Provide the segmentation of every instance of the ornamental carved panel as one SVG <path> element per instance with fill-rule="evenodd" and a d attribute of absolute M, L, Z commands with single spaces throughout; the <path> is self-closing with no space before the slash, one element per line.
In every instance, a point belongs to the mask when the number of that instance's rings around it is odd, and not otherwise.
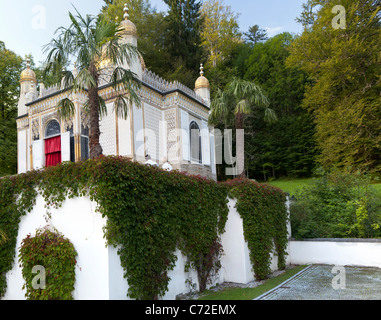
<path fill-rule="evenodd" d="M 177 139 L 178 137 L 176 125 L 176 109 L 172 109 L 165 112 L 165 120 L 167 127 L 167 149 L 168 159 L 177 159 Z"/>
<path fill-rule="evenodd" d="M 86 128 L 90 128 L 90 120 L 89 111 L 83 108 L 81 108 L 81 124 L 86 130 Z"/>
<path fill-rule="evenodd" d="M 34 119 L 32 122 L 32 139 L 35 141 L 40 139 L 40 123 L 39 119 Z"/>

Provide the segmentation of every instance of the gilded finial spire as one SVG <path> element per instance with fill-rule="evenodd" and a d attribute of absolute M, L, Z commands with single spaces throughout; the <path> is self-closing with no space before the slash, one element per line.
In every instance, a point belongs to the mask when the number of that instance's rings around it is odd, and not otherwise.
<path fill-rule="evenodd" d="M 31 63 L 30 59 L 28 58 L 27 57 L 26 63 L 27 69 L 30 69 Z"/>
<path fill-rule="evenodd" d="M 136 27 L 132 21 L 130 20 L 129 19 L 129 13 L 128 15 L 129 10 L 127 6 L 127 4 L 125 4 L 124 7 L 124 12 L 123 19 L 120 23 L 120 25 L 123 29 L 122 34 L 126 36 L 132 36 L 137 39 L 137 31 Z"/>
<path fill-rule="evenodd" d="M 125 4 L 124 7 L 124 19 L 127 20 L 128 20 L 128 16 L 129 17 L 127 4 Z"/>
<path fill-rule="evenodd" d="M 210 85 L 208 80 L 205 76 L 204 78 L 204 69 L 203 64 L 200 64 L 200 76 L 197 80 L 195 84 L 195 90 L 202 88 L 210 88 Z"/>

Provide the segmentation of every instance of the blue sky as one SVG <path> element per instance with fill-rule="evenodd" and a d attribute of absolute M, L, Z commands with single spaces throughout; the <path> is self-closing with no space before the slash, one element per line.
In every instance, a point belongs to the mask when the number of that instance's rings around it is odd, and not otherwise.
<path fill-rule="evenodd" d="M 103 4 L 103 0 L 0 0 L 0 40 L 5 42 L 7 48 L 15 52 L 21 56 L 31 53 L 34 57 L 36 63 L 43 60 L 45 57 L 42 51 L 42 46 L 49 42 L 54 35 L 54 31 L 59 27 L 69 25 L 68 11 L 73 11 L 72 4 L 83 14 L 98 14 Z M 302 31 L 301 26 L 295 22 L 295 18 L 299 16 L 301 11 L 302 5 L 307 0 L 224 0 L 226 5 L 230 5 L 233 11 L 239 14 L 239 22 L 241 31 L 247 31 L 250 26 L 257 24 L 263 29 L 267 29 L 270 36 L 286 31 L 297 33 Z M 162 0 L 150 0 L 152 6 L 157 8 L 158 11 L 166 11 L 166 6 Z M 130 17 L 132 21 L 134 17 Z"/>

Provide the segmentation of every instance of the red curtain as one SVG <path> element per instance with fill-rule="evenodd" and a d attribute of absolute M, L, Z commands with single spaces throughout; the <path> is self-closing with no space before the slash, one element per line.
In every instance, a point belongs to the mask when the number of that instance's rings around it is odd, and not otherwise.
<path fill-rule="evenodd" d="M 45 147 L 46 163 L 46 167 L 55 166 L 60 163 L 62 162 L 61 157 L 61 136 L 58 136 L 53 138 L 45 140 Z"/>

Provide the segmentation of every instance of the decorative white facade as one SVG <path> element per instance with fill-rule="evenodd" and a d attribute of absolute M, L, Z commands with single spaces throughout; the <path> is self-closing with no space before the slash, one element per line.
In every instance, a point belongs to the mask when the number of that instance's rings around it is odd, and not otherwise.
<path fill-rule="evenodd" d="M 127 120 L 114 112 L 115 91 L 109 83 L 100 83 L 99 94 L 107 104 L 107 116 L 100 118 L 100 142 L 104 155 L 124 156 L 143 163 L 147 154 L 151 156 L 152 160 L 161 165 L 166 158 L 175 170 L 216 179 L 216 172 L 214 150 L 213 128 L 208 126 L 208 119 L 210 111 L 210 89 L 208 80 L 203 76 L 203 68 L 195 84 L 195 90 L 191 90 L 178 82 L 168 82 L 146 69 L 142 56 L 129 66 L 122 66 L 133 71 L 138 77 L 142 84 L 139 90 L 141 106 L 131 106 Z M 18 174 L 45 167 L 47 160 L 46 142 L 53 137 L 61 136 L 61 147 L 56 156 L 61 156 L 61 162 L 86 160 L 89 154 L 88 141 L 89 118 L 83 108 L 87 100 L 87 92 L 72 93 L 59 87 L 45 88 L 41 83 L 37 92 L 38 85 L 35 74 L 28 65 L 21 75 L 20 83 L 21 91 L 18 107 L 17 127 L 18 133 Z M 60 118 L 57 106 L 60 100 L 69 96 L 75 107 L 75 115 L 68 121 L 64 121 Z M 120 25 L 124 27 L 123 40 L 137 47 L 136 27 L 126 16 Z M 196 129 L 192 135 L 191 128 Z"/>

